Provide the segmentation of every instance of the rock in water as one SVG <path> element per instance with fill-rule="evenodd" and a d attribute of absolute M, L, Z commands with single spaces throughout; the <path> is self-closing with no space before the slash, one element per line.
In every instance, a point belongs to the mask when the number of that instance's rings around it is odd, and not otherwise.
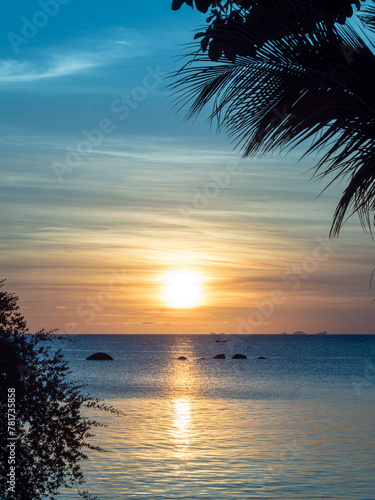
<path fill-rule="evenodd" d="M 268 359 L 265 357 L 261 356 L 256 359 Z"/>
<path fill-rule="evenodd" d="M 213 359 L 225 359 L 225 354 L 219 354 L 215 356 L 214 355 Z"/>
<path fill-rule="evenodd" d="M 247 356 L 242 354 L 236 354 L 232 356 L 232 359 L 247 359 Z"/>
<path fill-rule="evenodd" d="M 105 353 L 101 352 L 93 354 L 86 358 L 86 360 L 113 360 L 113 358 L 109 355 Z"/>
<path fill-rule="evenodd" d="M 186 360 L 188 359 L 184 356 L 181 356 L 176 359 L 180 360 Z"/>

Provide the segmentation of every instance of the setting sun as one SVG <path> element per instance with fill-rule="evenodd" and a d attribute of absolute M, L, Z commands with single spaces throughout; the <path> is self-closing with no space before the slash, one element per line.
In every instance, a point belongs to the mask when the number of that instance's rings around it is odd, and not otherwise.
<path fill-rule="evenodd" d="M 165 284 L 163 297 L 169 306 L 179 308 L 189 308 L 200 304 L 203 299 L 201 284 L 202 279 L 196 272 L 190 271 L 174 271 L 166 275 L 163 280 Z"/>

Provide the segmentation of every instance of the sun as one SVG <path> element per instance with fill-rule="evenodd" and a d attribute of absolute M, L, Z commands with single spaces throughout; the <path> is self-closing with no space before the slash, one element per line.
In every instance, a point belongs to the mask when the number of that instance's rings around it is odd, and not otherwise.
<path fill-rule="evenodd" d="M 165 284 L 163 298 L 170 307 L 181 308 L 188 308 L 199 305 L 203 301 L 203 296 L 201 284 L 202 278 L 198 273 L 191 271 L 182 270 L 178 271 L 173 271 L 164 276 L 163 280 Z"/>

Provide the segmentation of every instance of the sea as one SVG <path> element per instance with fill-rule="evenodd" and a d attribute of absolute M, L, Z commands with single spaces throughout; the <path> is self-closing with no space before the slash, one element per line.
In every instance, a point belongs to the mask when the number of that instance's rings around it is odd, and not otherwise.
<path fill-rule="evenodd" d="M 87 384 L 83 391 L 122 411 L 122 416 L 95 409 L 86 410 L 86 414 L 106 425 L 94 429 L 95 436 L 89 441 L 105 451 L 88 451 L 88 459 L 82 466 L 86 482 L 83 488 L 102 500 L 147 499 L 184 499 L 237 500 L 254 499 L 303 500 L 322 499 L 375 500 L 375 335 L 228 335 L 227 342 L 217 342 L 214 335 L 70 335 L 72 342 L 57 341 L 71 369 L 69 377 Z M 91 361 L 85 359 L 97 351 L 111 355 L 114 361 Z M 79 500 L 76 490 L 64 488 L 60 493 L 61 500 Z M 234 354 L 245 354 L 247 359 L 232 359 Z M 217 354 L 225 354 L 225 359 L 213 359 Z"/>

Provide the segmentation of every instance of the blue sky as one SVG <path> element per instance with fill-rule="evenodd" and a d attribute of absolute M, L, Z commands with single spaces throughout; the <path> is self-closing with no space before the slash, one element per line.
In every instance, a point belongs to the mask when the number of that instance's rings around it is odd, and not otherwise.
<path fill-rule="evenodd" d="M 201 117 L 193 124 L 183 122 L 183 113 L 175 113 L 161 78 L 180 67 L 178 57 L 183 44 L 191 41 L 194 30 L 206 17 L 186 7 L 172 13 L 169 2 L 143 2 L 105 1 L 71 0 L 59 6 L 56 15 L 40 14 L 48 3 L 28 0 L 9 5 L 0 22 L 1 35 L 0 56 L 1 134 L 0 239 L 2 276 L 8 279 L 8 289 L 19 294 L 23 311 L 33 329 L 58 327 L 65 332 L 67 324 L 75 324 L 81 333 L 208 333 L 216 329 L 236 333 L 242 320 L 263 304 L 275 289 L 282 289 L 286 299 L 254 329 L 254 333 L 276 333 L 301 329 L 311 333 L 326 329 L 333 333 L 372 333 L 373 313 L 368 285 L 374 262 L 373 244 L 354 218 L 343 230 L 339 246 L 292 290 L 292 284 L 282 278 L 292 267 L 312 257 L 320 239 L 327 239 L 334 208 L 344 185 L 331 188 L 314 201 L 324 186 L 310 180 L 314 157 L 298 163 L 299 152 L 243 161 L 224 135 L 217 135 Z M 167 271 L 181 268 L 196 270 L 205 278 L 206 301 L 202 307 L 186 311 L 173 310 L 160 300 L 160 276 Z M 126 283 L 120 293 L 113 293 L 111 299 L 98 305 L 91 322 L 81 312 L 80 306 L 107 289 L 113 273 L 126 273 Z"/>

